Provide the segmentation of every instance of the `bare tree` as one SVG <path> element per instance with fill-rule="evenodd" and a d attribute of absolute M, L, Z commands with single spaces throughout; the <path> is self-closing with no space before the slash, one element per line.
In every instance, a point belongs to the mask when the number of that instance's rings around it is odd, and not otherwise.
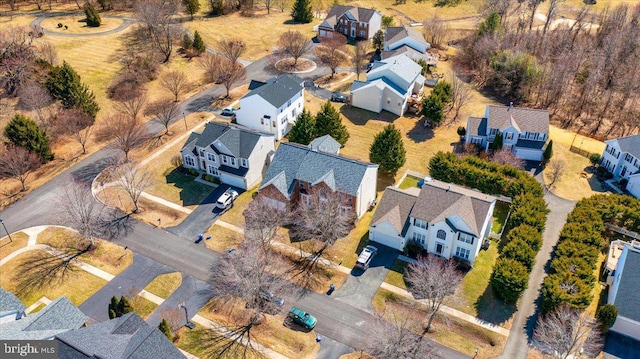
<path fill-rule="evenodd" d="M 222 85 L 226 88 L 226 97 L 229 97 L 230 90 L 233 85 L 237 82 L 245 78 L 246 74 L 246 70 L 241 64 L 233 62 L 225 58 L 222 58 L 219 64 L 219 74 L 218 79 Z"/>
<path fill-rule="evenodd" d="M 41 41 L 37 47 L 37 53 L 39 57 L 45 60 L 52 65 L 56 65 L 58 61 L 57 51 L 53 45 L 48 41 Z"/>
<path fill-rule="evenodd" d="M 243 40 L 239 39 L 221 39 L 218 43 L 218 47 L 217 49 L 221 55 L 225 57 L 234 63 L 236 63 L 238 60 L 246 50 L 246 44 Z"/>
<path fill-rule="evenodd" d="M 372 335 L 370 347 L 366 349 L 368 353 L 376 358 L 395 358 L 422 359 L 439 358 L 432 344 L 422 336 L 417 334 L 422 330 L 420 321 L 415 319 L 415 314 L 406 310 L 388 312 L 385 316 L 378 317 Z"/>
<path fill-rule="evenodd" d="M 159 123 L 163 125 L 165 129 L 165 134 L 169 134 L 169 125 L 172 119 L 179 115 L 179 106 L 170 99 L 163 99 L 150 104 L 149 105 L 145 114 L 153 116 L 152 120 Z"/>
<path fill-rule="evenodd" d="M 64 133 L 69 135 L 82 146 L 82 154 L 86 154 L 86 146 L 90 138 L 94 128 L 93 124 L 94 120 L 92 117 L 79 109 L 71 109 L 67 110 L 62 110 L 57 117 L 57 127 L 61 127 L 64 128 Z"/>
<path fill-rule="evenodd" d="M 597 357 L 601 351 L 603 346 L 603 339 L 602 335 L 597 327 L 596 321 L 591 317 L 577 309 L 569 307 L 568 305 L 563 305 L 554 311 L 539 318 L 534 333 L 533 338 L 536 343 L 544 352 L 549 354 L 555 358 L 565 359 L 569 357 L 580 357 L 585 356 L 591 358 Z"/>
<path fill-rule="evenodd" d="M 445 21 L 435 14 L 431 17 L 427 18 L 423 21 L 423 28 L 425 39 L 429 42 L 432 47 L 437 48 L 442 48 L 446 45 L 447 37 L 449 33 L 449 28 Z"/>
<path fill-rule="evenodd" d="M 42 160 L 39 155 L 22 147 L 9 145 L 11 146 L 3 146 L 0 150 L 0 179 L 10 178 L 14 178 L 20 181 L 22 187 L 22 191 L 26 191 L 26 181 L 30 172 L 38 168 L 42 164 Z"/>
<path fill-rule="evenodd" d="M 265 6 L 265 7 L 267 10 L 267 14 L 270 14 L 270 10 L 275 4 L 276 0 L 264 0 L 262 1 Z"/>
<path fill-rule="evenodd" d="M 139 210 L 139 200 L 142 194 L 151 184 L 151 173 L 137 164 L 130 162 L 126 162 L 116 167 L 115 167 L 113 172 L 118 181 L 119 185 L 127 192 L 134 205 L 133 213 L 137 213 Z"/>
<path fill-rule="evenodd" d="M 405 278 L 410 285 L 410 290 L 416 298 L 423 299 L 427 307 L 428 321 L 424 328 L 423 335 L 427 333 L 431 329 L 432 322 L 439 310 L 445 298 L 455 292 L 456 288 L 462 280 L 462 275 L 457 269 L 454 260 L 444 260 L 432 255 L 425 257 L 420 257 L 417 263 L 410 263 L 405 274 Z"/>
<path fill-rule="evenodd" d="M 157 51 L 164 56 L 163 64 L 169 62 L 173 48 L 173 43 L 179 32 L 179 30 L 174 23 L 173 16 L 177 14 L 179 7 L 179 1 L 175 0 L 143 0 L 135 3 L 135 10 L 136 16 L 139 21 L 144 27 L 146 35 L 146 39 L 152 46 Z"/>
<path fill-rule="evenodd" d="M 337 67 L 346 62 L 349 57 L 346 45 L 346 37 L 340 34 L 335 34 L 331 37 L 323 37 L 320 43 L 316 48 L 316 52 L 319 56 L 322 63 L 326 64 L 331 70 L 331 78 L 335 73 Z"/>
<path fill-rule="evenodd" d="M 178 103 L 179 95 L 185 92 L 189 85 L 185 74 L 179 71 L 170 71 L 161 75 L 159 79 L 162 86 L 174 95 L 174 101 Z"/>
<path fill-rule="evenodd" d="M 353 54 L 351 58 L 351 61 L 354 67 L 356 74 L 356 80 L 359 80 L 361 72 L 364 68 L 364 64 L 368 61 L 367 55 L 370 49 L 370 43 L 367 41 L 359 41 L 354 48 Z"/>
<path fill-rule="evenodd" d="M 206 83 L 219 83 L 219 75 L 220 73 L 218 64 L 222 61 L 223 57 L 219 55 L 208 53 L 204 53 L 198 60 L 197 65 L 204 70 L 204 75 Z"/>
<path fill-rule="evenodd" d="M 128 158 L 128 153 L 133 149 L 141 145 L 150 139 L 150 134 L 146 126 L 137 120 L 129 116 L 120 114 L 110 116 L 104 120 L 102 127 L 96 131 L 96 138 L 100 141 L 104 141 L 113 140 L 111 146 L 124 152 L 126 161 Z"/>
<path fill-rule="evenodd" d="M 456 121 L 462 108 L 469 104 L 473 97 L 473 91 L 470 85 L 467 84 L 463 81 L 453 72 L 449 75 L 452 93 L 451 108 L 454 114 L 452 121 Z"/>
<path fill-rule="evenodd" d="M 132 117 L 138 120 L 138 115 L 142 112 L 147 102 L 147 96 L 145 92 L 137 92 L 132 94 L 129 96 L 122 98 L 116 103 L 116 107 L 119 111 Z"/>
<path fill-rule="evenodd" d="M 549 163 L 547 167 L 548 169 L 547 173 L 547 177 L 549 181 L 549 188 L 553 188 L 558 180 L 562 177 L 566 169 L 566 164 L 564 161 L 557 159 L 552 159 Z"/>
<path fill-rule="evenodd" d="M 52 104 L 53 100 L 48 91 L 36 82 L 31 80 L 25 83 L 19 90 L 19 99 L 18 106 L 23 109 L 30 111 L 34 111 L 38 120 L 39 125 L 47 132 L 50 132 L 51 123 L 50 118 L 50 114 L 46 114 L 44 109 Z"/>
<path fill-rule="evenodd" d="M 553 21 L 556 18 L 560 4 L 564 2 L 566 0 L 549 0 L 549 6 L 547 10 L 545 23 L 543 27 L 543 30 L 542 35 L 540 39 L 542 40 L 549 29 L 550 26 Z"/>
<path fill-rule="evenodd" d="M 0 31 L 0 75 L 0 85 L 6 92 L 10 96 L 17 94 L 23 84 L 24 84 L 30 79 L 36 58 L 33 44 L 34 38 L 33 33 L 27 28 L 9 27 Z"/>
<path fill-rule="evenodd" d="M 289 212 L 277 210 L 270 205 L 267 198 L 259 193 L 249 204 L 243 213 L 245 220 L 245 235 L 246 239 L 255 241 L 261 244 L 263 250 L 267 251 L 271 249 L 271 241 L 275 240 L 277 236 L 277 232 L 279 228 L 289 223 Z"/>
<path fill-rule="evenodd" d="M 278 9 L 282 12 L 291 7 L 292 1 L 293 0 L 273 0 Z"/>
<path fill-rule="evenodd" d="M 513 152 L 507 149 L 501 149 L 501 150 L 494 152 L 491 158 L 492 162 L 503 165 L 510 165 L 516 168 L 523 169 L 525 164 L 524 160 L 520 158 L 515 156 Z"/>
<path fill-rule="evenodd" d="M 95 200 L 91 191 L 90 184 L 78 182 L 71 182 L 65 186 L 56 202 L 57 214 L 62 223 L 71 228 L 77 230 L 84 240 L 89 242 L 90 248 L 95 246 L 94 237 L 100 234 L 100 228 L 102 224 L 101 219 L 104 208 L 102 204 Z"/>
<path fill-rule="evenodd" d="M 285 53 L 294 58 L 294 62 L 293 67 L 295 67 L 299 58 L 305 54 L 311 49 L 312 45 L 309 39 L 304 36 L 300 31 L 290 30 L 286 32 L 281 34 L 279 40 L 279 46 Z"/>

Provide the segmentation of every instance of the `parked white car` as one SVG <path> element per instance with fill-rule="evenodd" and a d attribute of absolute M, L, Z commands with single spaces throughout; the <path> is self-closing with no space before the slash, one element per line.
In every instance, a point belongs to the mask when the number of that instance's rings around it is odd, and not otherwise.
<path fill-rule="evenodd" d="M 218 199 L 216 203 L 216 206 L 221 209 L 224 209 L 230 206 L 233 202 L 238 196 L 238 192 L 232 189 L 229 189 L 223 193 Z"/>

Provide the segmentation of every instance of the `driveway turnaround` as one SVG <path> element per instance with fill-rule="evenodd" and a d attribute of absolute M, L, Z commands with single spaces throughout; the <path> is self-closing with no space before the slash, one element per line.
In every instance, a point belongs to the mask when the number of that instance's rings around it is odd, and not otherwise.
<path fill-rule="evenodd" d="M 173 269 L 134 252 L 133 263 L 117 276 L 110 281 L 92 296 L 80 305 L 79 309 L 86 315 L 97 321 L 104 321 L 109 319 L 108 314 L 108 306 L 112 297 L 115 296 L 119 298 L 124 295 L 131 295 L 136 294 L 146 287 L 156 276 L 174 271 Z"/>

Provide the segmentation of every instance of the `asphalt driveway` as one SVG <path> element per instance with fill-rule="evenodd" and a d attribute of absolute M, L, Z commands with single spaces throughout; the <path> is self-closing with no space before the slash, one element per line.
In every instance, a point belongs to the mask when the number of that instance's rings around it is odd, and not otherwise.
<path fill-rule="evenodd" d="M 372 261 L 369 268 L 364 272 L 358 269 L 353 269 L 344 284 L 331 295 L 336 299 L 343 302 L 348 303 L 358 308 L 371 313 L 375 312 L 371 303 L 373 298 L 386 277 L 388 273 L 400 252 L 389 247 L 377 243 L 373 245 L 378 248 L 378 252 Z"/>
<path fill-rule="evenodd" d="M 162 319 L 163 312 L 170 309 L 178 309 L 183 314 L 187 314 L 190 319 L 206 304 L 213 295 L 211 288 L 207 283 L 196 279 L 188 275 L 182 274 L 182 284 L 145 320 L 151 326 L 157 327 Z M 187 312 L 185 313 L 183 308 L 179 308 L 181 303 L 187 308 Z M 186 318 L 183 323 L 186 324 Z"/>

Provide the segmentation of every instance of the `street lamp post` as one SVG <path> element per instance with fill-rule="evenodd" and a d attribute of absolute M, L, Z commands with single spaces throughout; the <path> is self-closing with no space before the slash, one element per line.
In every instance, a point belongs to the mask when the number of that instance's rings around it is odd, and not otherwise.
<path fill-rule="evenodd" d="M 7 229 L 5 223 L 4 225 L 4 221 L 1 219 L 0 218 L 0 223 L 1 223 L 4 229 L 7 234 L 8 238 L 10 239 L 10 244 L 12 241 L 12 236 L 11 238 L 10 234 Z"/>
<path fill-rule="evenodd" d="M 186 115 L 184 111 L 183 112 L 183 119 L 185 126 L 185 132 L 189 131 L 188 130 L 188 128 L 186 120 Z"/>
<path fill-rule="evenodd" d="M 180 302 L 178 306 L 179 308 L 183 308 L 185 312 L 185 316 L 186 322 L 185 326 L 190 329 L 194 329 L 195 328 L 195 324 L 194 323 L 189 321 L 188 313 L 187 308 L 184 304 L 184 302 Z"/>

